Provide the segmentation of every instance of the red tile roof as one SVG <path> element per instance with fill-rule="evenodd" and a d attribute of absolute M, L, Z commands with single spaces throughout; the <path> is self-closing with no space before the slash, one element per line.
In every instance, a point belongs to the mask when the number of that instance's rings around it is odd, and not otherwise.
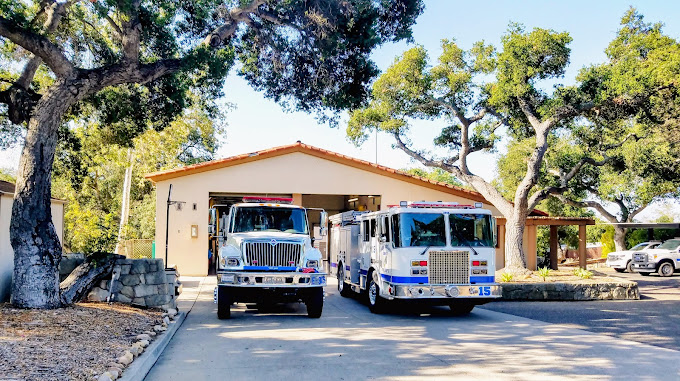
<path fill-rule="evenodd" d="M 469 199 L 480 202 L 488 202 L 480 193 L 449 184 L 428 179 L 374 163 L 341 154 L 302 143 L 299 141 L 293 144 L 276 147 L 254 152 L 230 157 L 163 171 L 156 172 L 145 175 L 146 179 L 156 182 L 231 166 L 274 157 L 296 152 L 300 152 L 360 169 L 391 177 Z M 534 214 L 548 215 L 544 212 L 535 209 Z"/>

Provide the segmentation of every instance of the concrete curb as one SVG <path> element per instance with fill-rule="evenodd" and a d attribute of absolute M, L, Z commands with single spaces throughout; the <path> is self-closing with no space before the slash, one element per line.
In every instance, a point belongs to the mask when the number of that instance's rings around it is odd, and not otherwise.
<path fill-rule="evenodd" d="M 187 314 L 186 312 L 179 312 L 176 319 L 169 324 L 166 332 L 159 338 L 153 341 L 140 356 L 131 363 L 128 367 L 124 369 L 120 381 L 143 381 L 146 376 L 154 365 L 176 332 L 183 323 Z"/>

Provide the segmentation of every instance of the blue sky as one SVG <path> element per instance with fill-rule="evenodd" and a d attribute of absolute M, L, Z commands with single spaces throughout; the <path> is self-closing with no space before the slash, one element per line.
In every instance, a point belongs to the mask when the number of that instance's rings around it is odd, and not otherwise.
<path fill-rule="evenodd" d="M 570 32 L 573 39 L 571 62 L 564 79 L 558 82 L 572 84 L 579 69 L 590 64 L 604 61 L 604 48 L 614 38 L 621 17 L 631 5 L 637 8 L 648 22 L 663 21 L 665 32 L 675 38 L 680 38 L 680 1 L 574 1 L 465 1 L 429 0 L 414 29 L 414 41 L 427 49 L 432 60 L 436 59 L 441 51 L 439 45 L 442 38 L 454 39 L 466 50 L 476 41 L 483 40 L 497 46 L 510 21 L 523 23 L 527 29 L 538 27 Z M 239 76 L 231 75 L 226 82 L 224 101 L 234 104 L 236 108 L 226 112 L 227 123 L 226 136 L 216 157 L 224 157 L 292 143 L 298 140 L 316 146 L 373 162 L 377 157 L 380 164 L 395 168 L 418 166 L 403 153 L 392 148 L 392 137 L 378 133 L 377 144 L 374 136 L 358 148 L 347 141 L 343 124 L 335 129 L 317 123 L 313 116 L 302 113 L 286 113 L 276 104 L 254 91 Z M 426 149 L 432 147 L 432 139 L 442 127 L 442 122 L 415 123 L 410 135 L 416 147 Z M 382 46 L 373 56 L 381 70 L 386 69 L 398 55 L 410 47 L 406 42 Z M 496 156 L 477 153 L 471 165 L 472 170 L 488 179 L 494 178 Z M 0 153 L 0 167 L 17 167 L 19 154 L 17 149 Z"/>

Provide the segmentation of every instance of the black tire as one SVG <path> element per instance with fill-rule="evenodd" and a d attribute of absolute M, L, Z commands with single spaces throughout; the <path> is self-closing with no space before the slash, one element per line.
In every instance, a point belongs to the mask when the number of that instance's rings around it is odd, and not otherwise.
<path fill-rule="evenodd" d="M 675 269 L 674 268 L 673 264 L 669 262 L 664 262 L 660 264 L 657 272 L 658 272 L 659 276 L 664 277 L 669 277 L 673 275 Z"/>
<path fill-rule="evenodd" d="M 323 287 L 318 287 L 311 290 L 306 301 L 307 313 L 309 318 L 320 318 L 323 310 L 324 296 Z"/>
<path fill-rule="evenodd" d="M 344 281 L 344 264 L 340 263 L 339 262 L 338 271 L 337 269 L 338 289 L 339 294 L 344 297 L 349 297 L 351 291 L 349 286 L 350 285 L 345 282 Z"/>
<path fill-rule="evenodd" d="M 639 274 L 643 276 L 647 276 L 651 274 L 648 272 L 639 272 Z"/>
<path fill-rule="evenodd" d="M 225 319 L 230 319 L 231 317 L 230 307 L 232 303 L 230 298 L 229 291 L 227 287 L 222 287 L 218 286 L 217 313 L 218 319 L 224 320 Z"/>
<path fill-rule="evenodd" d="M 386 303 L 386 300 L 380 296 L 380 290 L 379 286 L 373 279 L 372 273 L 368 274 L 369 280 L 368 286 L 366 292 L 367 296 L 366 296 L 369 308 L 372 313 L 379 314 L 384 312 L 384 308 Z"/>
<path fill-rule="evenodd" d="M 467 315 L 474 309 L 475 305 L 471 303 L 463 302 L 454 302 L 449 304 L 449 307 L 451 311 L 451 315 L 456 316 L 463 316 Z"/>
<path fill-rule="evenodd" d="M 633 273 L 635 272 L 632 267 L 632 261 L 628 261 L 626 267 L 626 271 L 629 273 Z"/>
<path fill-rule="evenodd" d="M 622 268 L 614 268 L 615 271 L 619 273 L 622 273 L 626 271 L 626 269 Z"/>

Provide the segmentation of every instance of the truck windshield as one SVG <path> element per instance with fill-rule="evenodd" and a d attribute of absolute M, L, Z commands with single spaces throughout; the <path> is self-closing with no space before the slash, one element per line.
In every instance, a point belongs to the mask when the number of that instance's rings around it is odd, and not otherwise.
<path fill-rule="evenodd" d="M 424 213 L 420 214 L 416 213 L 401 213 L 393 216 L 393 220 L 394 243 L 396 247 L 429 246 L 446 246 L 446 241 L 445 221 L 443 214 Z"/>
<path fill-rule="evenodd" d="M 245 207 L 235 208 L 235 213 L 233 233 L 246 232 L 263 231 L 293 233 L 298 234 L 308 234 L 308 230 L 306 216 L 304 209 L 294 208 L 280 208 L 263 206 L 261 207 Z"/>
<path fill-rule="evenodd" d="M 680 239 L 672 239 L 665 242 L 661 245 L 657 247 L 657 249 L 661 249 L 670 250 L 677 248 L 679 245 L 680 247 Z"/>
<path fill-rule="evenodd" d="M 451 246 L 474 246 L 493 247 L 493 235 L 491 231 L 491 216 L 478 214 L 450 214 Z"/>

